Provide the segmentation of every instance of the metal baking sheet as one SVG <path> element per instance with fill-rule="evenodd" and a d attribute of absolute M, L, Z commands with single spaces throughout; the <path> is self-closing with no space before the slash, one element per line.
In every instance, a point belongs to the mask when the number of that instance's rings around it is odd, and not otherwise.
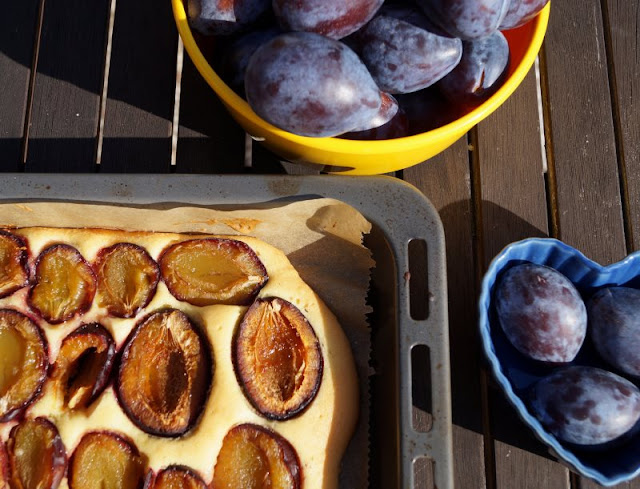
<path fill-rule="evenodd" d="M 371 287 L 378 285 L 378 300 L 373 300 L 374 317 L 383 318 L 382 328 L 393 328 L 394 344 L 383 346 L 394 351 L 380 354 L 381 361 L 386 358 L 387 383 L 376 392 L 393 393 L 392 400 L 386 395 L 378 399 L 373 391 L 371 402 L 373 410 L 371 440 L 372 450 L 380 456 L 369 463 L 385 480 L 371 479 L 371 487 L 417 488 L 417 463 L 428 459 L 433 471 L 433 484 L 440 489 L 453 489 L 452 426 L 444 232 L 437 212 L 423 194 L 407 183 L 391 177 L 218 175 L 146 174 L 4 174 L 0 180 L 0 199 L 6 201 L 24 199 L 96 202 L 137 205 L 171 202 L 216 207 L 231 205 L 251 205 L 280 199 L 326 197 L 338 199 L 358 209 L 375 227 L 370 247 L 374 255 L 383 253 L 381 241 L 385 242 L 392 257 L 391 264 L 380 259 Z M 416 240 L 425 244 L 428 312 L 426 319 L 412 319 L 410 304 L 409 243 Z M 429 400 L 430 427 L 427 433 L 414 429 L 414 401 L 416 384 L 429 390 L 418 395 Z M 426 373 L 417 368 L 411 358 L 415 349 L 428 350 Z M 392 475 L 379 468 L 376 464 L 392 468 Z M 376 410 L 376 405 L 389 405 L 389 409 Z M 384 413 L 385 418 L 376 417 L 375 412 Z M 377 425 L 389 425 L 392 430 Z"/>

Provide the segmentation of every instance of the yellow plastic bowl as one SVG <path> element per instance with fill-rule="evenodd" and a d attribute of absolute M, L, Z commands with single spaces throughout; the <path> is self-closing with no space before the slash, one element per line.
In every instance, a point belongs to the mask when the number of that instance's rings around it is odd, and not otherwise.
<path fill-rule="evenodd" d="M 508 77 L 502 87 L 489 99 L 469 113 L 440 128 L 408 137 L 377 141 L 348 140 L 337 138 L 315 138 L 296 135 L 277 128 L 256 115 L 247 103 L 222 81 L 209 64 L 195 41 L 188 22 L 183 0 L 172 0 L 174 15 L 178 30 L 187 52 L 198 70 L 236 120 L 248 134 L 277 154 L 289 161 L 325 165 L 324 170 L 343 174 L 362 175 L 380 174 L 406 168 L 429 159 L 453 144 L 475 125 L 496 110 L 515 90 L 523 80 L 533 64 L 542 44 L 548 23 L 550 3 L 531 21 L 516 29 L 503 31 L 510 45 L 511 63 Z"/>

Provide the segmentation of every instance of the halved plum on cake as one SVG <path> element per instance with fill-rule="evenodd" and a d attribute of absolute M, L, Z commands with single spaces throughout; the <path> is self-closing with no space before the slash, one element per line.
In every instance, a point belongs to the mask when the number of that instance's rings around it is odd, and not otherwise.
<path fill-rule="evenodd" d="M 296 451 L 286 439 L 277 433 L 259 425 L 247 423 L 233 427 L 224 437 L 214 470 L 212 489 L 261 489 L 265 488 L 282 489 L 300 489 L 302 485 L 302 475 L 300 463 Z"/>
<path fill-rule="evenodd" d="M 162 253 L 159 262 L 164 281 L 173 296 L 196 306 L 205 306 L 215 304 L 245 305 L 250 303 L 268 279 L 267 271 L 255 252 L 245 243 L 237 240 L 218 238 L 205 238 L 179 242 L 170 246 Z"/>
<path fill-rule="evenodd" d="M 98 302 L 108 310 L 111 315 L 123 318 L 133 317 L 142 309 L 147 306 L 155 293 L 160 276 L 159 267 L 144 248 L 130 243 L 119 243 L 110 247 L 101 249 L 94 264 L 98 286 L 97 294 Z"/>
<path fill-rule="evenodd" d="M 98 323 L 83 324 L 63 340 L 52 371 L 51 380 L 58 396 L 63 399 L 63 405 L 69 409 L 84 408 L 93 402 L 104 389 L 108 382 L 114 361 L 116 352 L 115 344 L 110 332 Z"/>
<path fill-rule="evenodd" d="M 77 314 L 81 314 L 90 308 L 95 294 L 96 286 L 96 280 L 93 270 L 76 248 L 66 244 L 55 244 L 42 251 L 36 260 L 35 273 L 35 283 L 29 292 L 28 301 L 30 306 L 38 312 L 41 317 L 51 324 L 56 324 L 69 320 Z"/>
<path fill-rule="evenodd" d="M 26 243 L 23 239 L 4 230 L 0 230 L 0 298 L 7 296 L 28 284 L 28 271 L 26 265 L 28 256 Z"/>
<path fill-rule="evenodd" d="M 145 489 L 208 489 L 206 484 L 198 474 L 188 467 L 178 466 L 170 466 L 160 471 L 145 487 Z"/>
<path fill-rule="evenodd" d="M 90 432 L 83 436 L 73 454 L 69 464 L 68 475 L 69 489 L 143 489 L 145 477 L 145 469 L 143 460 L 134 444 L 118 434 L 110 432 Z"/>
<path fill-rule="evenodd" d="M 18 415 L 28 406 L 39 392 L 46 378 L 49 365 L 48 358 L 48 347 L 44 336 L 40 329 L 30 318 L 19 312 L 11 309 L 0 309 L 0 375 L 0 422 L 6 422 Z"/>
<path fill-rule="evenodd" d="M 311 325 L 299 309 L 291 303 L 279 298 L 257 299 L 246 313 L 235 334 L 233 346 L 233 362 L 238 380 L 251 404 L 266 418 L 281 420 L 291 418 L 304 410 L 314 398 L 320 386 L 323 372 L 323 357 L 319 342 Z"/>
<path fill-rule="evenodd" d="M 161 436 L 179 436 L 188 431 L 194 424 L 200 415 L 209 392 L 212 373 L 212 364 L 209 344 L 190 319 L 182 311 L 169 309 L 156 312 L 143 319 L 133 330 L 124 347 L 118 373 L 116 386 L 119 400 L 125 412 L 132 421 L 145 432 Z"/>
<path fill-rule="evenodd" d="M 39 417 L 34 419 L 27 419 L 12 428 L 7 443 L 7 453 L 9 472 L 9 486 L 13 489 L 29 489 L 36 488 L 57 489 L 66 469 L 66 451 L 56 426 L 46 418 Z"/>

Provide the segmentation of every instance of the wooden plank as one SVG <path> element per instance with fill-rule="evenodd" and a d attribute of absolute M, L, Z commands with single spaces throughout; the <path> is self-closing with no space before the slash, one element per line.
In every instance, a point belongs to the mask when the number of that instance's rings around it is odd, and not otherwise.
<path fill-rule="evenodd" d="M 104 125 L 100 172 L 168 172 L 170 167 L 172 126 L 175 97 L 177 32 L 172 15 L 170 1 L 143 0 L 129 1 L 124 0 L 116 3 Z"/>
<path fill-rule="evenodd" d="M 2 157 L 1 171 L 19 171 L 22 167 L 22 142 L 24 130 L 27 102 L 33 57 L 34 43 L 38 30 L 37 14 L 40 0 L 26 0 L 19 2 L 11 2 L 3 6 L 3 14 L 0 18 L 0 87 L 0 106 L 2 110 L 0 120 L 0 153 Z"/>
<path fill-rule="evenodd" d="M 640 92 L 640 57 L 638 53 L 640 46 L 640 4 L 623 0 L 613 0 L 604 3 L 607 8 L 605 12 L 607 23 L 605 27 L 610 39 L 610 56 L 608 60 L 612 67 L 613 78 L 614 108 L 621 151 L 619 155 L 626 171 L 628 213 L 627 217 L 628 243 L 628 251 L 640 249 L 640 104 L 637 99 Z"/>
<path fill-rule="evenodd" d="M 26 165 L 28 171 L 94 171 L 100 98 L 101 93 L 106 29 L 108 17 L 108 0 L 97 0 L 89 2 L 81 0 L 69 0 L 64 2 L 54 1 L 45 2 L 45 6 L 32 108 Z"/>
<path fill-rule="evenodd" d="M 627 252 L 622 208 L 612 102 L 608 74 L 605 30 L 600 2 L 570 0 L 554 6 L 556 21 L 550 25 L 545 47 L 547 80 L 553 155 L 552 168 L 557 188 L 557 207 L 558 225 L 562 239 L 596 261 L 607 264 L 620 260 Z M 591 481 L 581 478 L 579 485 L 582 489 L 600 487 Z M 615 487 L 631 489 L 640 488 L 639 480 Z"/>
<path fill-rule="evenodd" d="M 180 113 L 177 148 L 176 171 L 180 173 L 219 173 L 243 171 L 245 150 L 245 132 L 233 119 L 213 91 L 199 73 L 185 51 L 183 65 L 181 84 Z"/>
<path fill-rule="evenodd" d="M 473 244 L 473 217 L 471 201 L 470 174 L 466 136 L 439 155 L 428 161 L 404 170 L 402 178 L 421 190 L 438 210 L 444 226 L 447 256 L 447 271 L 449 306 L 449 320 L 452 380 L 453 436 L 455 487 L 481 489 L 485 487 L 485 475 L 481 393 L 479 368 L 480 364 L 475 301 L 477 296 Z"/>
<path fill-rule="evenodd" d="M 616 151 L 601 8 L 598 0 L 568 0 L 553 4 L 551 18 L 545 44 L 546 69 L 549 115 L 555 179 L 557 187 L 557 215 L 561 238 L 596 261 L 606 264 L 619 260 L 626 252 L 622 214 Z"/>
<path fill-rule="evenodd" d="M 536 236 L 546 236 L 548 232 L 547 206 L 537 98 L 538 88 L 534 70 L 531 70 L 521 85 L 500 109 L 478 126 L 476 148 L 477 155 L 476 180 L 480 182 L 481 196 L 479 215 L 481 224 L 482 252 L 485 268 L 506 244 L 525 238 Z M 507 404 L 501 392 L 491 388 L 489 394 L 491 418 L 491 433 L 494 439 L 496 488 L 512 489 L 514 480 L 519 481 L 519 487 L 528 488 L 552 487 L 557 488 L 569 488 L 569 475 L 567 469 L 546 457 L 546 450 L 519 419 L 514 409 Z"/>

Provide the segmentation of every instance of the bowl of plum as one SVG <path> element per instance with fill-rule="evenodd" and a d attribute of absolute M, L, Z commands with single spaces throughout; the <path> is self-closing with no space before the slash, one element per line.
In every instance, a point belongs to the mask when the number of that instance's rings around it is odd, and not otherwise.
<path fill-rule="evenodd" d="M 184 46 L 195 66 L 231 114 L 247 133 L 285 160 L 322 165 L 321 170 L 344 174 L 378 174 L 406 168 L 424 161 L 443 151 L 496 109 L 516 90 L 533 64 L 544 39 L 550 11 L 549 0 L 232 0 L 172 0 L 174 16 Z"/>
<path fill-rule="evenodd" d="M 524 422 L 555 456 L 576 472 L 605 486 L 610 486 L 630 480 L 640 473 L 640 252 L 607 267 L 594 262 L 570 246 L 552 238 L 531 238 L 508 245 L 492 262 L 484 276 L 479 302 L 479 324 L 483 348 L 497 382 Z"/>

